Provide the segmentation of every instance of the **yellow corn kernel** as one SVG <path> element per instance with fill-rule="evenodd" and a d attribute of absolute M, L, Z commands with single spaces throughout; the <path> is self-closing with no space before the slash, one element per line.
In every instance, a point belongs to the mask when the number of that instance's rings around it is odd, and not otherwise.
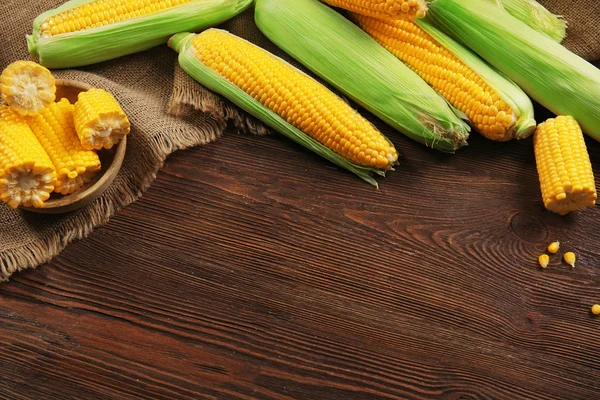
<path fill-rule="evenodd" d="M 399 18 L 414 17 L 421 18 L 425 17 L 427 10 L 427 6 L 425 0 L 321 0 L 332 6 L 348 10 L 360 14 L 380 18 Z"/>
<path fill-rule="evenodd" d="M 74 118 L 76 130 L 83 148 L 87 150 L 99 150 L 103 148 L 109 149 L 121 141 L 130 131 L 130 123 L 124 111 L 114 97 L 109 93 L 102 89 L 93 88 L 85 92 L 80 93 L 74 107 Z"/>
<path fill-rule="evenodd" d="M 591 312 L 595 315 L 600 315 L 600 305 L 598 304 L 594 304 L 591 308 Z"/>
<path fill-rule="evenodd" d="M 5 103 L 22 116 L 38 114 L 45 107 L 54 101 L 56 89 L 55 80 L 50 71 L 44 67 L 36 63 L 28 61 L 16 61 L 5 68 L 0 77 L 0 90 Z"/>
<path fill-rule="evenodd" d="M 534 136 L 534 149 L 542 196 L 545 207 L 549 210 L 563 215 L 581 208 L 595 205 L 597 197 L 592 167 L 581 129 L 576 121 L 570 116 L 558 116 L 539 125 Z"/>
<path fill-rule="evenodd" d="M 84 184 L 88 183 L 101 168 L 100 160 L 97 154 L 93 151 L 84 150 L 76 133 L 73 118 L 73 106 L 66 98 L 57 103 L 53 103 L 38 115 L 28 119 L 29 126 L 49 156 L 57 172 L 55 191 L 64 195 L 72 193 L 80 189 Z"/>
<path fill-rule="evenodd" d="M 0 199 L 11 207 L 16 209 L 20 206 L 40 208 L 49 197 L 54 188 L 56 177 L 55 169 L 50 159 L 34 135 L 24 119 L 7 106 L 0 104 Z"/>
<path fill-rule="evenodd" d="M 45 38 L 56 35 L 86 30 L 120 22 L 139 17 L 190 2 L 191 0 L 94 0 L 49 17 L 40 25 L 40 37 Z"/>
<path fill-rule="evenodd" d="M 357 14 L 351 16 L 360 27 L 384 47 L 410 67 L 451 104 L 466 115 L 475 129 L 487 138 L 498 141 L 507 141 L 513 138 L 513 131 L 517 118 L 510 106 L 473 70 L 466 65 L 415 23 L 406 19 L 385 20 Z"/>
<path fill-rule="evenodd" d="M 551 254 L 554 254 L 558 252 L 560 245 L 561 244 L 557 241 L 555 241 L 550 244 L 547 249 Z"/>
<path fill-rule="evenodd" d="M 207 30 L 196 36 L 191 43 L 200 62 L 212 69 L 229 81 L 239 87 L 294 126 L 340 155 L 360 165 L 381 169 L 389 169 L 397 161 L 398 155 L 393 145 L 368 121 L 341 99 L 322 85 L 293 67 L 263 50 L 222 30 Z"/>
<path fill-rule="evenodd" d="M 547 254 L 543 254 L 539 256 L 538 261 L 540 265 L 542 268 L 546 268 L 548 266 L 549 262 L 549 257 Z"/>
<path fill-rule="evenodd" d="M 576 255 L 572 252 L 566 252 L 563 257 L 565 262 L 571 266 L 573 268 L 575 267 Z"/>

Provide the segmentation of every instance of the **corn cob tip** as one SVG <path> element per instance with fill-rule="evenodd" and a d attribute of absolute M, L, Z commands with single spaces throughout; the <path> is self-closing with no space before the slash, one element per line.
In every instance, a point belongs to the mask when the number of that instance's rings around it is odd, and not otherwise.
<path fill-rule="evenodd" d="M 169 39 L 168 44 L 169 47 L 178 53 L 180 53 L 184 44 L 185 43 L 187 38 L 194 35 L 193 33 L 187 32 L 183 32 L 174 35 Z"/>
<path fill-rule="evenodd" d="M 536 130 L 537 126 L 537 122 L 532 118 L 528 118 L 523 121 L 519 122 L 516 127 L 516 131 L 514 134 L 514 138 L 518 140 L 525 139 L 533 135 Z"/>
<path fill-rule="evenodd" d="M 34 36 L 35 35 L 26 35 L 26 39 L 28 50 L 28 51 L 32 57 L 38 57 L 38 53 L 37 42 Z"/>

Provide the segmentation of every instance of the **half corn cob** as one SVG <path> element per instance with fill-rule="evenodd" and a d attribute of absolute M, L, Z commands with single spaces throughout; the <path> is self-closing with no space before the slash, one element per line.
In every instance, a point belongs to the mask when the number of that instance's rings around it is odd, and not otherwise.
<path fill-rule="evenodd" d="M 39 64 L 29 61 L 17 61 L 7 66 L 0 77 L 0 89 L 4 102 L 19 114 L 23 116 L 28 115 L 35 115 L 55 100 L 56 87 L 54 78 L 49 70 Z"/>
<path fill-rule="evenodd" d="M 408 65 L 449 102 L 467 116 L 476 130 L 489 139 L 500 141 L 506 141 L 514 138 L 521 139 L 528 137 L 534 132 L 536 123 L 533 117 L 533 105 L 524 92 L 514 84 L 446 35 L 424 21 L 415 22 L 405 19 L 392 19 L 384 20 L 352 13 L 352 19 L 379 43 Z"/>
<path fill-rule="evenodd" d="M 252 4 L 252 0 L 71 0 L 57 8 L 43 13 L 34 20 L 32 35 L 27 36 L 30 54 L 39 57 L 40 63 L 50 68 L 66 68 L 87 65 L 142 51 L 167 42 L 171 34 L 189 30 L 197 31 L 218 24 L 237 15 Z"/>
<path fill-rule="evenodd" d="M 57 172 L 55 191 L 61 194 L 66 195 L 74 192 L 90 181 L 101 168 L 100 160 L 96 152 L 84 150 L 76 133 L 73 118 L 73 106 L 68 100 L 63 98 L 60 102 L 52 104 L 36 116 L 28 119 L 29 126 L 50 158 Z"/>
<path fill-rule="evenodd" d="M 0 105 L 0 199 L 11 207 L 16 209 L 20 206 L 41 208 L 54 189 L 56 178 L 56 171 L 49 157 L 26 123 L 25 119 L 5 105 Z"/>
<path fill-rule="evenodd" d="M 597 197 L 592 167 L 581 129 L 573 117 L 569 116 L 558 116 L 540 124 L 534 136 L 534 147 L 537 167 L 544 204 L 547 209 L 563 215 L 583 207 L 589 207 L 595 205 Z"/>
<path fill-rule="evenodd" d="M 503 6 L 506 11 L 532 28 L 544 34 L 559 43 L 566 37 L 567 23 L 561 16 L 554 15 L 535 0 L 497 0 L 499 6 Z"/>
<path fill-rule="evenodd" d="M 571 115 L 577 120 L 585 132 L 600 141 L 600 70 L 568 50 L 545 35 L 534 30 L 493 3 L 479 0 L 433 0 L 429 6 L 428 18 L 447 33 L 464 43 L 491 64 L 514 81 L 535 100 L 557 115 Z"/>
<path fill-rule="evenodd" d="M 78 96 L 78 100 L 75 104 L 73 112 L 76 130 L 82 145 L 84 149 L 89 150 L 111 149 L 115 145 L 121 141 L 130 131 L 130 124 L 126 115 L 117 101 L 111 94 L 102 89 L 93 88 L 85 92 L 81 92 Z"/>
<path fill-rule="evenodd" d="M 364 15 L 381 18 L 397 18 L 414 17 L 421 18 L 425 17 L 427 10 L 426 0 L 322 0 L 323 2 L 335 7 L 344 9 Z"/>
<path fill-rule="evenodd" d="M 362 178 L 374 184 L 369 172 L 380 172 L 390 169 L 396 163 L 398 155 L 393 145 L 372 125 L 341 99 L 313 79 L 277 57 L 254 45 L 225 31 L 214 29 L 209 29 L 197 35 L 186 33 L 175 35 L 168 44 L 179 53 L 179 63 L 187 73 L 208 88 L 223 95 L 273 128 L 331 161 L 355 173 Z"/>
<path fill-rule="evenodd" d="M 354 24 L 332 9 L 316 0 L 258 0 L 256 4 L 255 19 L 260 30 L 275 44 L 340 91 L 396 129 L 413 139 L 442 151 L 452 152 L 466 144 L 470 128 L 456 115 L 461 113 L 453 108 L 415 73 Z"/>

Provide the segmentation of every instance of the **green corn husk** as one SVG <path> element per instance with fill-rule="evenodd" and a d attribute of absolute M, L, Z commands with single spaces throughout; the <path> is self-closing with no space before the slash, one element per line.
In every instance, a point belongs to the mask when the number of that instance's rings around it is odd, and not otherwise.
<path fill-rule="evenodd" d="M 531 136 L 535 131 L 537 124 L 534 117 L 534 108 L 532 102 L 525 92 L 512 81 L 503 74 L 489 65 L 479 57 L 438 29 L 425 19 L 417 19 L 414 22 L 442 45 L 451 53 L 479 75 L 511 108 L 515 113 L 517 118 L 512 135 L 513 138 L 521 140 Z"/>
<path fill-rule="evenodd" d="M 429 6 L 428 19 L 446 32 L 472 49 L 488 62 L 514 81 L 535 100 L 557 115 L 571 115 L 577 120 L 587 134 L 600 142 L 600 70 L 545 35 L 534 30 L 502 9 L 487 1 L 475 0 L 433 0 Z"/>
<path fill-rule="evenodd" d="M 257 118 L 272 128 L 298 144 L 339 166 L 355 174 L 367 182 L 377 187 L 377 183 L 373 176 L 374 174 L 385 176 L 384 170 L 362 166 L 354 163 L 338 154 L 292 125 L 276 113 L 264 105 L 240 88 L 198 60 L 193 51 L 192 41 L 196 35 L 187 32 L 174 35 L 168 42 L 170 47 L 179 53 L 178 62 L 182 69 L 195 80 L 210 90 L 223 96 L 245 111 Z M 278 59 L 282 62 L 288 64 L 284 60 Z"/>
<path fill-rule="evenodd" d="M 227 20 L 239 14 L 250 6 L 254 0 L 197 0 L 145 15 L 116 23 L 82 31 L 55 35 L 45 38 L 40 36 L 40 26 L 49 17 L 97 0 L 71 0 L 57 8 L 39 15 L 33 22 L 33 33 L 27 36 L 28 47 L 31 55 L 39 58 L 39 63 L 52 69 L 79 67 L 105 61 L 145 50 L 167 42 L 170 36 L 180 31 L 199 31 Z"/>
<path fill-rule="evenodd" d="M 255 8 L 255 20 L 260 30 L 276 45 L 340 91 L 377 116 L 389 125 L 415 140 L 442 151 L 453 152 L 466 144 L 470 127 L 457 116 L 461 113 L 452 107 L 414 72 L 358 27 L 331 8 L 315 0 L 257 0 Z"/>
<path fill-rule="evenodd" d="M 535 0 L 490 0 L 499 3 L 499 5 L 516 18 L 525 23 L 532 28 L 544 34 L 559 43 L 563 41 L 566 36 L 567 22 L 562 17 L 553 14 Z"/>

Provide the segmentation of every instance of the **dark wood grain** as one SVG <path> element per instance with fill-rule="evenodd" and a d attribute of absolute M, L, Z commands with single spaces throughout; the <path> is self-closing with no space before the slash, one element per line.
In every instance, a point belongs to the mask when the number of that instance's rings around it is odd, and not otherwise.
<path fill-rule="evenodd" d="M 401 165 L 381 181 L 379 191 L 280 137 L 250 137 L 231 133 L 215 144 L 173 155 L 143 199 L 123 212 L 88 239 L 73 245 L 49 264 L 17 276 L 0 287 L 0 399 L 384 399 L 600 399 L 600 320 L 589 313 L 590 305 L 600 301 L 600 210 L 596 207 L 563 218 L 545 211 L 541 202 L 531 140 L 499 144 L 474 135 L 469 146 L 453 156 L 434 152 L 386 130 L 403 154 Z M 551 239 L 578 253 L 577 267 L 571 270 L 555 255 L 548 270 L 540 270 L 535 260 Z M 593 164 L 600 168 L 600 145 L 590 140 L 588 144 Z"/>

